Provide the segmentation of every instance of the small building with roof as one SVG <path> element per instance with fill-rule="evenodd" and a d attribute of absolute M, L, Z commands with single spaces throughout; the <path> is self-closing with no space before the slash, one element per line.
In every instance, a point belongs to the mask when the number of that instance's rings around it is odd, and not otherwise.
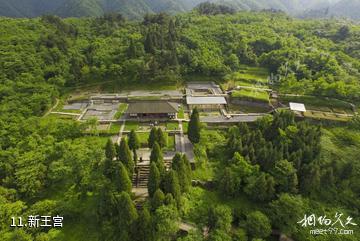
<path fill-rule="evenodd" d="M 126 113 L 129 118 L 153 119 L 162 119 L 164 118 L 175 119 L 178 112 L 179 108 L 178 104 L 173 102 L 165 101 L 157 100 L 159 101 L 140 101 L 130 102 L 127 110 Z"/>

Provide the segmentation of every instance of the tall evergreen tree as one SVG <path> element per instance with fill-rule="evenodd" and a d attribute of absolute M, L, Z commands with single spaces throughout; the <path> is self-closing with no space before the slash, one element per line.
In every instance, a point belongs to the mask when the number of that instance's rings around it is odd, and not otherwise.
<path fill-rule="evenodd" d="M 129 148 L 133 151 L 137 150 L 140 146 L 140 142 L 138 137 L 135 131 L 132 129 L 128 136 L 128 142 Z"/>
<path fill-rule="evenodd" d="M 131 193 L 132 186 L 128 171 L 122 163 L 120 163 L 119 166 L 120 167 L 116 169 L 114 177 L 114 182 L 115 188 L 118 192 L 122 192 L 122 191 L 126 192 Z"/>
<path fill-rule="evenodd" d="M 157 139 L 157 131 L 155 127 L 153 127 L 150 132 L 148 140 L 148 144 L 149 148 L 153 148 L 153 146 Z"/>
<path fill-rule="evenodd" d="M 105 155 L 107 159 L 113 160 L 116 154 L 115 146 L 114 145 L 111 139 L 108 139 L 108 140 L 105 147 Z"/>
<path fill-rule="evenodd" d="M 147 186 L 148 188 L 148 193 L 150 197 L 152 197 L 156 190 L 159 189 L 161 181 L 161 178 L 160 173 L 157 167 L 155 162 L 152 162 L 150 168 L 150 172 Z"/>
<path fill-rule="evenodd" d="M 149 31 L 146 36 L 145 39 L 144 46 L 145 52 L 151 54 L 155 54 L 155 50 L 154 39 L 153 34 Z"/>
<path fill-rule="evenodd" d="M 158 143 L 156 141 L 153 146 L 153 148 L 151 152 L 150 159 L 151 164 L 152 162 L 156 163 L 157 166 L 159 171 L 161 174 L 164 173 L 165 169 L 163 158 L 162 152 L 160 147 Z"/>
<path fill-rule="evenodd" d="M 121 227 L 116 229 L 116 235 L 118 239 L 118 240 L 122 240 L 126 241 L 127 240 L 131 241 L 131 237 L 130 230 L 131 232 L 131 227 L 136 221 L 138 217 L 137 211 L 133 202 L 130 197 L 130 195 L 126 192 L 122 192 L 116 197 L 117 203 L 116 207 L 117 211 L 117 220 L 118 222 L 117 227 Z"/>
<path fill-rule="evenodd" d="M 199 113 L 197 109 L 198 108 L 194 108 L 191 115 L 190 121 L 188 127 L 188 134 L 189 140 L 193 143 L 199 143 L 200 139 L 201 124 L 200 123 Z"/>
<path fill-rule="evenodd" d="M 132 59 L 137 57 L 136 48 L 136 47 L 134 43 L 133 39 L 130 39 L 130 43 L 127 51 L 127 55 L 129 59 Z"/>
<path fill-rule="evenodd" d="M 148 209 L 144 208 L 139 212 L 138 216 L 139 216 L 134 227 L 132 238 L 132 240 L 137 241 L 154 241 L 154 232 L 152 224 L 152 218 L 150 213 Z"/>
<path fill-rule="evenodd" d="M 187 192 L 189 189 L 191 182 L 191 180 L 189 180 L 188 170 L 184 161 L 184 160 L 183 156 L 179 153 L 176 153 L 172 160 L 172 169 L 176 171 L 178 175 L 180 187 L 181 187 L 181 192 Z"/>
<path fill-rule="evenodd" d="M 164 183 L 164 188 L 166 193 L 171 193 L 175 200 L 179 208 L 180 202 L 181 191 L 180 186 L 178 176 L 176 171 L 172 170 L 170 170 L 166 175 Z"/>
<path fill-rule="evenodd" d="M 158 128 L 156 132 L 156 140 L 162 149 L 163 148 L 166 146 L 167 142 L 167 140 L 164 133 L 161 128 Z"/>
<path fill-rule="evenodd" d="M 176 35 L 176 31 L 175 24 L 173 20 L 174 19 L 170 19 L 168 29 L 168 34 L 172 41 L 176 41 L 177 36 Z"/>
<path fill-rule="evenodd" d="M 275 181 L 273 177 L 269 174 L 263 172 L 259 175 L 249 179 L 248 182 L 247 186 L 245 187 L 245 191 L 251 198 L 252 199 L 256 201 L 268 201 L 272 199 L 275 195 Z"/>
<path fill-rule="evenodd" d="M 113 159 L 115 158 L 116 152 L 115 147 L 112 141 L 109 139 L 105 147 L 105 155 L 106 157 L 104 162 L 103 173 L 108 179 L 112 180 L 113 178 L 114 171 L 117 167 Z"/>
<path fill-rule="evenodd" d="M 104 165 L 103 173 L 105 177 L 106 177 L 111 180 L 113 179 L 114 171 L 114 170 L 117 166 L 116 165 L 112 159 L 105 158 Z"/>
<path fill-rule="evenodd" d="M 165 196 L 163 192 L 162 193 L 161 189 L 157 189 L 153 195 L 153 197 L 151 199 L 151 204 L 152 210 L 156 210 L 156 209 L 164 204 Z"/>
<path fill-rule="evenodd" d="M 102 222 L 103 218 L 105 218 L 113 215 L 113 208 L 115 205 L 115 198 L 113 194 L 113 188 L 110 181 L 105 181 L 100 190 L 99 195 L 98 206 L 97 213 L 99 217 L 99 221 Z"/>
<path fill-rule="evenodd" d="M 126 167 L 128 171 L 131 177 L 134 171 L 135 165 L 131 155 L 131 152 L 126 139 L 123 137 L 121 140 L 119 148 L 118 157 L 118 158 Z"/>

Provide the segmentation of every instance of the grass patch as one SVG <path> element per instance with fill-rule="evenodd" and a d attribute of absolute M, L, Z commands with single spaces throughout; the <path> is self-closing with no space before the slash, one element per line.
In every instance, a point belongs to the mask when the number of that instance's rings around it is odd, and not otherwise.
<path fill-rule="evenodd" d="M 54 117 L 58 119 L 67 120 L 75 120 L 79 117 L 77 116 L 73 116 L 69 115 L 57 114 L 51 113 L 47 116 L 52 117 Z"/>
<path fill-rule="evenodd" d="M 252 101 L 269 103 L 269 96 L 268 92 L 264 91 L 251 90 L 245 89 L 240 89 L 242 90 L 237 90 L 233 92 L 232 93 L 232 98 L 238 98 L 243 100 Z"/>
<path fill-rule="evenodd" d="M 176 90 L 181 87 L 179 83 L 174 82 L 160 83 L 153 83 L 149 84 L 149 83 L 145 81 L 142 83 L 133 83 L 129 84 L 129 83 L 125 84 L 118 81 L 113 81 L 100 86 L 100 89 L 106 92 L 119 92 L 123 91 L 144 90 L 152 91 L 167 90 Z"/>
<path fill-rule="evenodd" d="M 132 100 L 150 100 L 148 101 L 155 100 L 161 100 L 162 98 L 162 96 L 141 96 L 137 97 L 130 97 L 127 99 Z"/>
<path fill-rule="evenodd" d="M 148 141 L 149 133 L 137 133 L 137 135 L 139 139 L 140 145 L 143 147 L 147 147 L 148 145 Z"/>
<path fill-rule="evenodd" d="M 126 131 L 130 131 L 132 130 L 137 131 L 139 127 L 139 122 L 133 121 L 129 121 L 125 123 L 125 126 L 124 130 Z"/>
<path fill-rule="evenodd" d="M 304 103 L 307 109 L 322 111 L 329 112 L 344 113 L 349 113 L 349 114 L 353 113 L 351 105 L 348 103 L 340 100 L 329 98 L 320 97 L 312 96 L 281 96 L 280 99 L 281 102 L 286 103 L 291 102 Z"/>
<path fill-rule="evenodd" d="M 183 130 L 183 131 L 186 135 L 188 131 L 188 127 L 189 123 L 187 122 L 182 122 Z"/>
<path fill-rule="evenodd" d="M 167 138 L 167 145 L 166 149 L 170 150 L 174 150 L 175 148 L 175 136 L 173 135 L 168 135 Z"/>
<path fill-rule="evenodd" d="M 119 133 L 120 129 L 121 129 L 121 125 L 123 124 L 119 123 L 111 123 L 111 125 L 109 129 L 109 134 L 114 134 L 114 135 Z"/>
<path fill-rule="evenodd" d="M 271 109 L 271 107 L 269 106 L 260 106 L 250 105 L 240 104 L 234 105 L 236 104 L 230 104 L 229 107 L 230 112 L 237 113 L 266 113 L 270 111 Z"/>
<path fill-rule="evenodd" d="M 120 103 L 120 104 L 116 113 L 114 117 L 116 119 L 120 119 L 122 117 L 126 110 L 128 106 L 128 104 L 124 103 Z"/>
<path fill-rule="evenodd" d="M 221 85 L 223 89 L 229 89 L 234 88 L 237 86 L 245 86 L 261 88 L 269 88 L 268 81 L 269 72 L 268 69 L 259 67 L 252 67 L 244 65 L 242 65 L 238 71 L 230 74 L 225 77 L 226 81 L 226 82 Z"/>
<path fill-rule="evenodd" d="M 349 121 L 352 119 L 349 117 L 347 117 L 339 115 L 335 113 L 331 113 L 331 112 L 326 113 L 311 111 L 310 112 L 309 110 L 304 113 L 304 116 L 308 118 L 329 120 L 336 121 Z"/>
<path fill-rule="evenodd" d="M 179 119 L 184 119 L 185 115 L 184 114 L 184 110 L 183 106 L 180 106 L 178 113 L 178 115 L 177 115 Z"/>
<path fill-rule="evenodd" d="M 179 129 L 179 125 L 178 122 L 167 122 L 166 125 L 166 129 L 169 130 L 177 130 Z"/>

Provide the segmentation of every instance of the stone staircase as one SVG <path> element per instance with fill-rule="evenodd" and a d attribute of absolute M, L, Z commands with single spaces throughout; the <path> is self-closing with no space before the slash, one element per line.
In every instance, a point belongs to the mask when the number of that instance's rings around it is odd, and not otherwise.
<path fill-rule="evenodd" d="M 135 171 L 132 178 L 132 184 L 134 188 L 147 188 L 148 181 L 149 177 L 150 169 L 150 162 L 142 163 L 141 162 L 136 165 Z M 167 170 L 171 167 L 171 160 L 164 160 L 164 163 Z"/>

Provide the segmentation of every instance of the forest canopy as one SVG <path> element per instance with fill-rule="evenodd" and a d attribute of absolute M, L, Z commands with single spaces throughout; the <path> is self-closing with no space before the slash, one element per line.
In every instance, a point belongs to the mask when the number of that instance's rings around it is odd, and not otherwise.
<path fill-rule="evenodd" d="M 313 210 L 333 215 L 337 210 L 355 216 L 359 210 L 359 164 L 351 161 L 358 160 L 360 147 L 358 116 L 354 118 L 349 126 L 323 127 L 296 121 L 291 112 L 281 112 L 262 118 L 252 126 L 238 124 L 225 131 L 207 130 L 200 122 L 197 110 L 193 111 L 188 137 L 194 144 L 196 159 L 202 164 L 212 161 L 211 167 L 215 172 L 211 194 L 200 188 L 190 188 L 192 181 L 190 166 L 186 156 L 174 155 L 174 169 L 166 172 L 161 151 L 167 144 L 163 132 L 153 128 L 148 140 L 151 151 L 151 182 L 148 186 L 151 197 L 145 209 L 138 211 L 132 201 L 131 176 L 134 171 L 134 156 L 140 144 L 137 135 L 132 132 L 117 145 L 99 136 L 90 126 L 98 124 L 92 120 L 83 123 L 60 119 L 45 115 L 60 98 L 75 88 L 111 83 L 123 86 L 139 85 L 144 86 L 161 84 L 176 85 L 192 78 L 216 78 L 220 83 L 242 72 L 242 66 L 261 67 L 269 70 L 268 85 L 282 93 L 334 98 L 355 103 L 360 103 L 360 26 L 343 20 L 303 20 L 292 18 L 285 14 L 266 11 L 234 13 L 233 9 L 205 3 L 193 12 L 171 16 L 165 13 L 146 15 L 142 21 L 130 21 L 119 14 L 109 14 L 93 18 L 73 18 L 63 19 L 49 15 L 31 19 L 0 18 L 0 234 L 7 240 L 65 240 L 73 234 L 70 230 L 50 232 L 39 229 L 35 231 L 11 230 L 7 223 L 13 215 L 25 215 L 37 212 L 56 215 L 60 213 L 84 235 L 87 224 L 106 240 L 146 240 L 173 240 L 178 230 L 177 222 L 181 216 L 208 227 L 208 240 L 258 240 L 269 236 L 273 227 L 302 240 L 309 238 L 309 234 L 290 225 L 285 221 L 297 222 L 286 207 L 293 207 L 296 215 Z M 229 205 L 207 205 L 215 193 L 224 194 L 228 204 L 241 197 L 264 208 L 260 211 L 246 213 Z M 201 240 L 201 234 L 195 232 L 181 240 Z M 255 229 L 248 228 L 252 224 L 260 224 Z M 358 240 L 356 235 L 347 240 Z M 198 196 L 205 198 L 199 202 Z"/>

